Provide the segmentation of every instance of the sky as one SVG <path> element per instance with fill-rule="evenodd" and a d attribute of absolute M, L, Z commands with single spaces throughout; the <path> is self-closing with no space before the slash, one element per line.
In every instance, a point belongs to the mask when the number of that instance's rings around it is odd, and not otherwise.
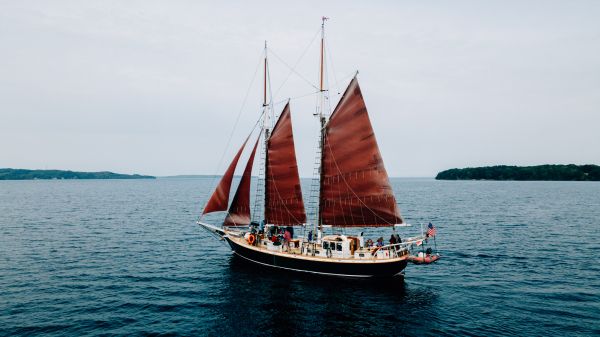
<path fill-rule="evenodd" d="M 359 71 L 358 77 L 388 174 L 397 177 L 430 177 L 447 168 L 492 165 L 533 165 L 549 163 L 600 164 L 600 1 L 303 1 L 294 3 L 281 1 L 16 1 L 0 0 L 0 167 L 94 171 L 164 175 L 221 173 L 259 117 L 262 102 L 260 64 L 264 41 L 268 40 L 271 84 L 275 113 L 280 113 L 284 101 L 290 98 L 300 175 L 312 177 L 318 124 L 314 116 L 319 62 L 318 34 L 322 15 L 330 17 L 326 24 L 327 79 L 332 109 L 355 71 Z"/>

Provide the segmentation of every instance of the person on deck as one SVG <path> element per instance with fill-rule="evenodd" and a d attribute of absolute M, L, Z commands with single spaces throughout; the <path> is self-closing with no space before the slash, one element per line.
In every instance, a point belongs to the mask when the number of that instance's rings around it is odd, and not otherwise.
<path fill-rule="evenodd" d="M 383 237 L 381 237 L 377 239 L 377 243 L 376 246 L 379 247 L 383 247 L 384 243 L 383 245 Z"/>
<path fill-rule="evenodd" d="M 397 243 L 394 234 L 392 234 L 389 240 L 389 243 L 392 244 L 392 245 Z"/>
<path fill-rule="evenodd" d="M 365 244 L 364 235 L 363 237 L 363 233 L 362 231 L 358 237 L 359 245 L 360 248 L 364 248 Z"/>
<path fill-rule="evenodd" d="M 271 237 L 275 235 L 276 234 L 275 229 L 275 228 L 276 227 L 272 226 L 270 227 L 269 228 L 269 236 Z"/>
<path fill-rule="evenodd" d="M 284 245 L 285 249 L 289 251 L 290 246 L 290 242 L 292 238 L 291 232 L 289 230 L 285 230 L 284 235 Z"/>

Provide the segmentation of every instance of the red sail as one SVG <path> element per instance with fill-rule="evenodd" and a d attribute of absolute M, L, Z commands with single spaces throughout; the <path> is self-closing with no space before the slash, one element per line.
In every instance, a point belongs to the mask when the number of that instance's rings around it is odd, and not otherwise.
<path fill-rule="evenodd" d="M 353 78 L 333 113 L 325 128 L 321 170 L 320 215 L 323 224 L 341 227 L 392 226 L 403 222 L 398 209 L 381 156 L 357 79 Z"/>
<path fill-rule="evenodd" d="M 251 176 L 254 159 L 258 143 L 260 139 L 260 133 L 259 136 L 250 155 L 240 182 L 229 209 L 228 214 L 224 222 L 223 226 L 242 226 L 250 224 L 250 194 Z"/>
<path fill-rule="evenodd" d="M 267 223 L 282 225 L 292 225 L 306 223 L 306 218 L 299 177 L 294 144 L 290 111 L 288 103 L 283 110 L 268 141 L 265 204 L 265 218 Z"/>
<path fill-rule="evenodd" d="M 206 205 L 204 209 L 203 214 L 219 211 L 226 211 L 228 207 L 228 203 L 230 190 L 233 177 L 238 161 L 247 142 L 249 137 L 248 137 L 238 151 L 221 180 Z"/>

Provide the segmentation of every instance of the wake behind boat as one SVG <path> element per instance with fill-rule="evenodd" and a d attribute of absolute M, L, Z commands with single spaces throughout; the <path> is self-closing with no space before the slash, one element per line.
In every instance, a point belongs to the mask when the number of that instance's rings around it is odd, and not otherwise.
<path fill-rule="evenodd" d="M 203 215 L 214 212 L 227 212 L 221 227 L 204 222 L 202 216 L 198 222 L 200 226 L 226 240 L 235 254 L 247 261 L 280 269 L 334 276 L 362 278 L 402 276 L 412 250 L 426 242 L 431 232 L 402 240 L 395 230 L 407 226 L 400 214 L 379 149 L 356 74 L 350 82 L 339 102 L 331 114 L 325 111 L 325 101 L 329 99 L 328 92 L 324 87 L 324 26 L 326 18 L 322 19 L 321 32 L 319 102 L 316 115 L 320 123 L 319 149 L 316 154 L 315 176 L 311 185 L 309 205 L 312 217 L 307 217 L 303 200 L 295 152 L 290 102 L 286 104 L 273 126 L 274 114 L 272 100 L 267 102 L 268 72 L 267 48 L 265 44 L 263 110 L 258 123 L 260 127 L 236 192 L 229 205 L 229 197 L 233 176 L 242 153 L 254 130 L 249 135 L 236 154 L 204 208 Z M 392 229 L 389 243 L 384 243 L 383 236 L 375 241 L 366 239 L 357 229 L 367 227 L 388 227 Z M 255 202 L 252 208 L 250 197 L 251 179 L 255 155 L 261 144 L 261 162 Z M 357 234 L 346 234 L 351 228 L 357 230 Z M 251 222 L 251 207 L 256 220 Z M 295 236 L 300 230 L 302 235 Z"/>

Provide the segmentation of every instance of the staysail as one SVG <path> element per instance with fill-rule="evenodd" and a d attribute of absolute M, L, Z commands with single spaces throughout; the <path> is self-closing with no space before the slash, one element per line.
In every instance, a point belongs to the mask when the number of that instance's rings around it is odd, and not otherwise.
<path fill-rule="evenodd" d="M 267 161 L 265 197 L 265 220 L 269 223 L 281 225 L 292 225 L 306 223 L 306 215 L 302 195 L 295 152 L 289 103 L 288 102 L 283 110 L 277 122 L 267 143 Z"/>
<path fill-rule="evenodd" d="M 382 159 L 356 76 L 349 85 L 325 127 L 322 154 L 320 199 L 319 206 L 321 223 L 339 227 L 390 226 L 403 223 L 396 202 Z"/>
<path fill-rule="evenodd" d="M 245 146 L 249 138 L 249 136 L 244 142 L 233 159 L 227 170 L 224 174 L 215 190 L 211 196 L 204 209 L 203 214 L 219 211 L 226 211 L 228 208 L 229 195 L 232 181 L 235 170 L 240 157 Z"/>
<path fill-rule="evenodd" d="M 259 136 L 250 155 L 239 184 L 229 209 L 228 214 L 224 221 L 224 226 L 242 226 L 250 224 L 250 194 L 251 176 L 254 159 L 258 144 L 258 143 L 261 138 L 259 133 Z"/>

